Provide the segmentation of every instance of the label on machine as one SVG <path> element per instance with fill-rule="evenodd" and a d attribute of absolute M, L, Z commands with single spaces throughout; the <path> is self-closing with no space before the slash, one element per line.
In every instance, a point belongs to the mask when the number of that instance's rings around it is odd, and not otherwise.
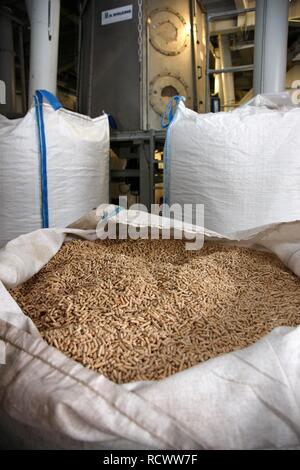
<path fill-rule="evenodd" d="M 133 4 L 117 8 L 104 11 L 102 11 L 101 20 L 101 24 L 104 25 L 110 24 L 132 19 L 133 17 Z"/>

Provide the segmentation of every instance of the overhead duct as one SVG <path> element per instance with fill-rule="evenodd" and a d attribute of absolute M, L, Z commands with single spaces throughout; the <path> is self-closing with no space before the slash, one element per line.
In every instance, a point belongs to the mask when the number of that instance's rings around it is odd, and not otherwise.
<path fill-rule="evenodd" d="M 59 39 L 60 5 L 60 0 L 26 0 L 27 8 L 31 26 L 30 66 L 29 85 L 29 106 L 36 89 L 46 89 L 56 95 L 57 83 L 58 51 Z"/>
<path fill-rule="evenodd" d="M 15 113 L 16 109 L 16 98 L 15 75 L 15 57 L 13 37 L 13 29 L 12 20 L 2 12 L 0 15 L 0 71 L 1 89 L 4 95 L 0 102 L 0 114 L 3 114 L 9 117 Z"/>
<path fill-rule="evenodd" d="M 285 89 L 286 76 L 288 33 L 288 22 L 289 0 L 257 0 L 256 5 L 256 22 L 255 45 L 255 56 L 254 61 L 255 65 L 254 76 L 254 94 L 267 93 L 278 93 Z"/>

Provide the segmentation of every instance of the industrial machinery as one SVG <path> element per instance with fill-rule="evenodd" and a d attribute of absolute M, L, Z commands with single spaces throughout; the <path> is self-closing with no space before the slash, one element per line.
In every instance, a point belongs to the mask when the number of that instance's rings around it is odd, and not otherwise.
<path fill-rule="evenodd" d="M 150 208 L 150 204 L 154 202 L 156 185 L 162 183 L 162 161 L 159 170 L 154 151 L 163 147 L 164 135 L 161 131 L 161 117 L 171 97 L 177 95 L 185 96 L 187 106 L 199 112 L 205 112 L 205 16 L 197 0 L 116 0 L 112 3 L 108 0 L 88 0 L 81 11 L 80 28 L 80 68 L 78 102 L 79 111 L 92 117 L 98 116 L 103 111 L 110 114 L 114 128 L 111 138 L 112 146 L 119 158 L 129 160 L 125 169 L 117 171 L 111 168 L 111 197 L 117 187 L 130 187 L 132 193 L 138 192 L 138 201 Z"/>
<path fill-rule="evenodd" d="M 171 97 L 178 94 L 186 97 L 186 105 L 200 112 L 204 110 L 205 84 L 205 18 L 197 0 L 116 0 L 113 4 L 108 0 L 90 0 L 82 13 L 81 28 L 81 70 L 79 92 L 79 111 L 96 117 L 103 109 L 113 116 L 119 130 L 131 131 L 154 129 L 161 129 L 160 117 Z"/>
<path fill-rule="evenodd" d="M 200 112 L 204 111 L 205 83 L 204 65 L 205 61 L 205 29 L 204 16 L 198 3 L 193 1 L 184 1 L 176 0 L 171 2 L 167 0 L 147 1 L 146 7 L 147 27 L 146 56 L 144 60 L 148 61 L 146 81 L 146 112 L 144 123 L 146 128 L 159 128 L 160 122 L 159 117 L 165 109 L 166 104 L 173 95 L 181 95 L 186 97 L 186 105 Z"/>

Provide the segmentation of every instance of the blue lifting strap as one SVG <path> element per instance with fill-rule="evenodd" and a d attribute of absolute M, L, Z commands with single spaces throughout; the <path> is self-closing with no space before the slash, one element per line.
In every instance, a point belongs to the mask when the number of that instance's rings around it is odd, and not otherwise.
<path fill-rule="evenodd" d="M 176 113 L 177 108 L 180 102 L 183 98 L 180 96 L 174 96 L 170 101 L 167 106 L 165 111 L 161 117 L 161 127 L 164 129 L 168 127 L 170 127 L 169 126 L 173 120 Z M 174 109 L 174 103 L 176 103 L 175 110 Z"/>
<path fill-rule="evenodd" d="M 37 90 L 34 96 L 36 116 L 38 131 L 40 158 L 41 189 L 41 193 L 42 205 L 41 209 L 42 213 L 42 228 L 49 228 L 48 194 L 47 169 L 47 148 L 46 141 L 44 120 L 43 113 L 43 101 L 45 98 L 55 111 L 61 108 L 62 106 L 55 96 L 47 90 Z"/>

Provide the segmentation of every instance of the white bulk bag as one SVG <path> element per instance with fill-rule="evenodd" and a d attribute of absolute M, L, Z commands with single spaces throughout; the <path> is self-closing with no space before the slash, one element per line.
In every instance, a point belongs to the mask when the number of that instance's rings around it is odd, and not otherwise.
<path fill-rule="evenodd" d="M 199 114 L 185 107 L 183 101 L 179 103 L 174 119 L 168 128 L 165 152 L 165 202 L 184 204 L 193 203 L 204 204 L 204 216 L 205 226 L 209 229 L 225 234 L 273 223 L 285 222 L 300 219 L 300 108 L 292 106 L 291 100 L 283 93 L 277 97 L 273 95 L 258 97 L 250 104 L 229 113 L 222 112 L 214 114 Z"/>
<path fill-rule="evenodd" d="M 220 356 L 161 380 L 138 382 L 120 385 L 72 360 L 43 341 L 29 317 L 25 316 L 6 288 L 15 286 L 25 281 L 41 269 L 60 248 L 67 237 L 80 237 L 95 241 L 97 222 L 113 214 L 110 220 L 143 228 L 147 223 L 144 212 L 111 209 L 104 207 L 82 219 L 71 228 L 42 230 L 24 235 L 10 242 L 0 253 L 0 342 L 2 353 L 0 357 L 0 448 L 9 449 L 149 449 L 284 449 L 300 447 L 300 328 L 278 328 L 248 348 Z M 233 234 L 231 239 L 244 240 L 242 244 L 264 247 L 275 253 L 296 275 L 300 276 L 300 222 L 257 229 L 253 231 Z M 166 220 L 154 215 L 147 225 L 163 228 Z M 204 231 L 207 237 L 217 235 Z"/>
<path fill-rule="evenodd" d="M 55 111 L 50 104 L 42 104 L 46 142 L 49 227 L 64 227 L 100 204 L 108 202 L 109 192 L 109 127 L 107 114 L 94 119 L 60 108 Z M 0 246 L 21 234 L 29 232 L 43 227 L 42 218 L 41 164 L 36 113 L 34 105 L 23 119 L 11 120 L 0 115 Z"/>

